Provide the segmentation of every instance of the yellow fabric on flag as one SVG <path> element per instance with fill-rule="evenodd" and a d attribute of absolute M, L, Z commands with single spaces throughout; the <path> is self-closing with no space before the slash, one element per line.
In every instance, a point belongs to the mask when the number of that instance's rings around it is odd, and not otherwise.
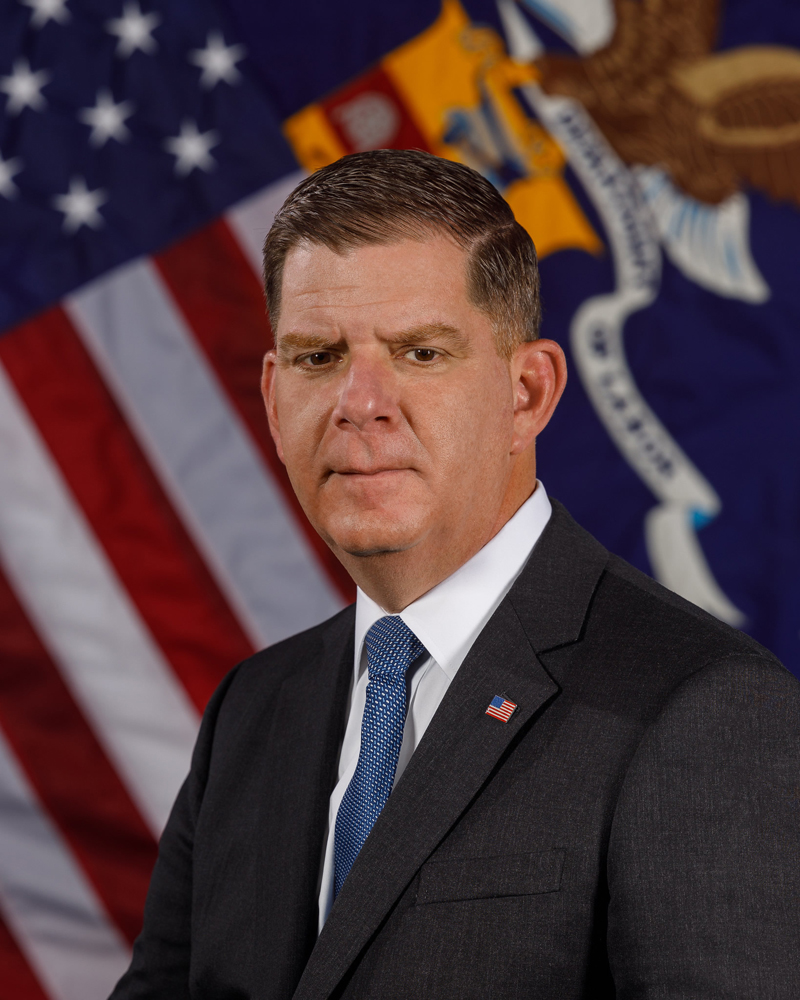
<path fill-rule="evenodd" d="M 488 175 L 511 161 L 518 175 L 502 191 L 520 223 L 530 232 L 540 257 L 571 247 L 593 253 L 601 252 L 604 246 L 563 178 L 565 158 L 557 142 L 527 113 L 514 90 L 539 78 L 535 66 L 518 64 L 508 56 L 501 38 L 493 29 L 474 25 L 458 0 L 443 0 L 440 17 L 427 29 L 386 56 L 381 64 L 407 114 L 435 154 L 473 166 Z M 321 104 L 312 104 L 285 121 L 284 131 L 300 163 L 311 172 L 347 153 Z M 460 134 L 453 128 L 454 120 L 462 123 Z"/>
<path fill-rule="evenodd" d="M 287 119 L 283 126 L 284 133 L 289 142 L 298 161 L 307 171 L 312 172 L 342 157 L 347 152 L 329 122 L 320 104 L 313 103 Z"/>

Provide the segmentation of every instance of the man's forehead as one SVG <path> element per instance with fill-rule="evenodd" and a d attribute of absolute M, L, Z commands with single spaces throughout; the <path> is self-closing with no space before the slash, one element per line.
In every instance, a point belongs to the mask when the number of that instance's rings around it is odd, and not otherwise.
<path fill-rule="evenodd" d="M 279 330 L 292 329 L 299 325 L 307 332 L 327 332 L 332 325 L 367 325 L 388 332 L 437 322 L 455 328 L 462 327 L 471 308 L 467 295 L 463 252 L 450 241 L 442 238 L 421 242 L 408 240 L 393 244 L 367 245 L 340 255 L 327 247 L 308 244 L 295 248 L 287 258 L 283 278 Z"/>
<path fill-rule="evenodd" d="M 294 247 L 287 253 L 283 270 L 283 292 L 291 291 L 297 294 L 325 285 L 346 290 L 357 286 L 372 275 L 390 276 L 400 271 L 408 275 L 416 275 L 423 281 L 432 269 L 451 272 L 453 278 L 465 276 L 466 252 L 444 235 L 435 234 L 426 239 L 415 240 L 407 239 L 384 243 L 367 244 L 339 251 L 322 244 L 303 242 Z"/>

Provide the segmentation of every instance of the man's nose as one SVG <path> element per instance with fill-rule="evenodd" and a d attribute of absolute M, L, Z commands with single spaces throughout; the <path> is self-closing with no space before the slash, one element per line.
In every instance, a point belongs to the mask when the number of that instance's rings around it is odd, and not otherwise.
<path fill-rule="evenodd" d="M 335 425 L 343 430 L 349 427 L 364 431 L 393 423 L 400 412 L 396 392 L 396 384 L 388 362 L 383 359 L 363 357 L 351 357 L 332 416 Z"/>

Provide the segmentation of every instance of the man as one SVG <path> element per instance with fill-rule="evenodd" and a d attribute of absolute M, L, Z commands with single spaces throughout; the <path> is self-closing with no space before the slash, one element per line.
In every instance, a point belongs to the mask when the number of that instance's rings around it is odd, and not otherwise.
<path fill-rule="evenodd" d="M 164 834 L 134 961 L 113 997 L 221 1000 L 367 998 L 785 998 L 800 996 L 800 700 L 797 683 L 766 650 L 645 578 L 588 536 L 536 480 L 535 438 L 546 426 L 565 384 L 565 361 L 558 344 L 538 338 L 538 284 L 534 246 L 494 188 L 471 169 L 418 152 L 377 151 L 347 157 L 303 181 L 279 213 L 265 243 L 266 294 L 277 345 L 266 357 L 263 386 L 272 434 L 304 510 L 359 586 L 357 603 L 328 622 L 253 656 L 229 675 L 208 707 L 189 775 Z"/>

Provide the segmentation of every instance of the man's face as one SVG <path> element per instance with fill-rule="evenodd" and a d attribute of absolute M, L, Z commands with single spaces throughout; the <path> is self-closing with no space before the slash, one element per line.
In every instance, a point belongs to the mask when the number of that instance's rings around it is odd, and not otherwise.
<path fill-rule="evenodd" d="M 290 253 L 285 264 L 275 351 L 266 359 L 265 388 L 273 436 L 300 501 L 312 524 L 337 551 L 360 557 L 421 547 L 441 552 L 446 547 L 460 564 L 491 537 L 509 483 L 515 439 L 514 416 L 515 392 L 509 363 L 497 354 L 490 319 L 466 299 L 465 253 L 443 235 L 422 242 L 406 241 L 386 246 L 367 246 L 341 256 L 322 246 L 301 246 Z"/>

